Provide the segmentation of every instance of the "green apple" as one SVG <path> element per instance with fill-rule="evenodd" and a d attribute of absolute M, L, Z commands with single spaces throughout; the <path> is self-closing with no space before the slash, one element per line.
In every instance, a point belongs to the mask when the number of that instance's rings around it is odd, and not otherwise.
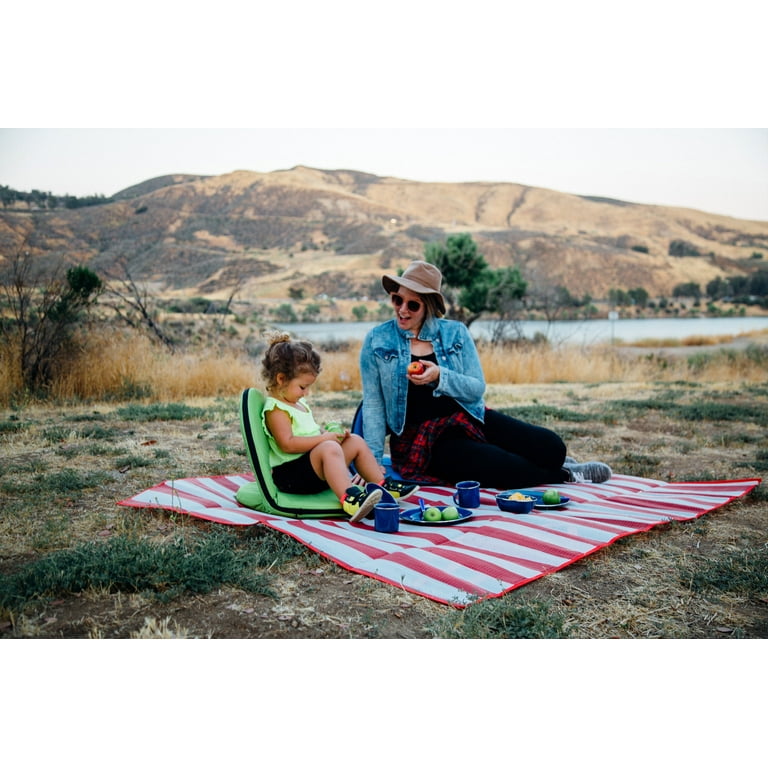
<path fill-rule="evenodd" d="M 446 506 L 442 511 L 442 520 L 457 520 L 460 516 L 458 510 L 455 506 Z"/>
<path fill-rule="evenodd" d="M 558 491 L 553 489 L 549 489 L 543 492 L 542 499 L 542 503 L 549 505 L 558 504 L 560 503 L 561 499 L 560 495 Z"/>
<path fill-rule="evenodd" d="M 431 506 L 425 509 L 423 514 L 423 518 L 425 521 L 434 522 L 441 521 L 442 519 L 441 511 L 437 507 Z"/>

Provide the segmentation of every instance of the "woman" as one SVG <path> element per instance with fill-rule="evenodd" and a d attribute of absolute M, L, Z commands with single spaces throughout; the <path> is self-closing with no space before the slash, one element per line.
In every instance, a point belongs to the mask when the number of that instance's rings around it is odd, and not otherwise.
<path fill-rule="evenodd" d="M 390 432 L 390 450 L 393 468 L 408 480 L 449 485 L 468 479 L 479 481 L 481 486 L 500 489 L 583 480 L 600 483 L 609 479 L 612 471 L 605 463 L 593 462 L 580 464 L 567 457 L 563 439 L 550 430 L 523 422 L 484 406 L 485 381 L 476 347 L 465 325 L 445 318 L 445 302 L 441 293 L 442 275 L 437 267 L 423 261 L 413 261 L 401 276 L 385 275 L 381 282 L 391 299 L 396 317 L 372 329 L 366 336 L 360 354 L 363 394 L 362 420 L 365 438 L 378 462 L 382 464 L 386 434 Z M 422 372 L 409 372 L 409 364 L 421 362 Z"/>

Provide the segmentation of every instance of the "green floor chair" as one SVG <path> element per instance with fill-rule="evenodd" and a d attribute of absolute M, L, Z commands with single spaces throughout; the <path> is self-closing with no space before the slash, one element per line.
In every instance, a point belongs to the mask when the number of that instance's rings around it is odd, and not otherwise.
<path fill-rule="evenodd" d="M 242 392 L 240 404 L 240 417 L 241 431 L 255 480 L 240 487 L 236 494 L 237 501 L 244 506 L 263 512 L 293 518 L 348 518 L 335 494 L 329 489 L 320 493 L 308 495 L 287 493 L 279 491 L 273 482 L 269 460 L 269 447 L 262 420 L 262 412 L 265 400 L 263 393 L 256 388 L 248 388 Z"/>

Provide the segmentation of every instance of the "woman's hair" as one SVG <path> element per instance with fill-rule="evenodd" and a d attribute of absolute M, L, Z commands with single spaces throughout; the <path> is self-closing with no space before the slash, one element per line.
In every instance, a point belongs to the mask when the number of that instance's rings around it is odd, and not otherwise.
<path fill-rule="evenodd" d="M 426 317 L 442 317 L 443 313 L 438 299 L 435 294 L 427 293 L 423 294 L 419 294 L 420 299 L 424 302 L 425 307 Z"/>
<path fill-rule="evenodd" d="M 321 363 L 320 356 L 310 343 L 305 341 L 293 341 L 287 333 L 276 332 L 267 337 L 268 347 L 262 360 L 262 376 L 266 384 L 266 388 L 269 392 L 276 386 L 278 374 L 283 374 L 288 381 L 304 373 L 311 373 L 317 376 L 321 370 Z"/>

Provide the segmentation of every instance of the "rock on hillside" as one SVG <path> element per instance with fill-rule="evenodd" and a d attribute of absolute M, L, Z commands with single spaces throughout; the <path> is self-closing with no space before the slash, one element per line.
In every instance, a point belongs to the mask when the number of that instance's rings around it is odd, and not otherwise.
<path fill-rule="evenodd" d="M 328 171 L 302 167 L 267 173 L 237 171 L 219 176 L 171 175 L 149 180 L 121 192 L 108 204 L 71 210 L 8 210 L 0 213 L 0 253 L 6 257 L 22 246 L 34 253 L 60 255 L 109 274 L 122 259 L 135 280 L 151 282 L 159 293 L 222 298 L 237 289 L 240 298 L 287 298 L 290 288 L 303 288 L 306 296 L 321 292 L 347 296 L 380 295 L 379 276 L 423 255 L 424 243 L 458 232 L 469 232 L 492 267 L 516 265 L 532 280 L 565 285 L 573 295 L 603 298 L 611 288 L 645 288 L 651 296 L 669 295 L 676 284 L 692 281 L 704 287 L 712 278 L 746 274 L 762 265 L 752 254 L 759 251 L 768 259 L 768 222 L 747 221 L 689 209 L 636 204 L 618 200 L 580 196 L 511 183 L 425 183 L 344 170 Z M 681 241 L 694 256 L 670 256 L 672 241 Z"/>

